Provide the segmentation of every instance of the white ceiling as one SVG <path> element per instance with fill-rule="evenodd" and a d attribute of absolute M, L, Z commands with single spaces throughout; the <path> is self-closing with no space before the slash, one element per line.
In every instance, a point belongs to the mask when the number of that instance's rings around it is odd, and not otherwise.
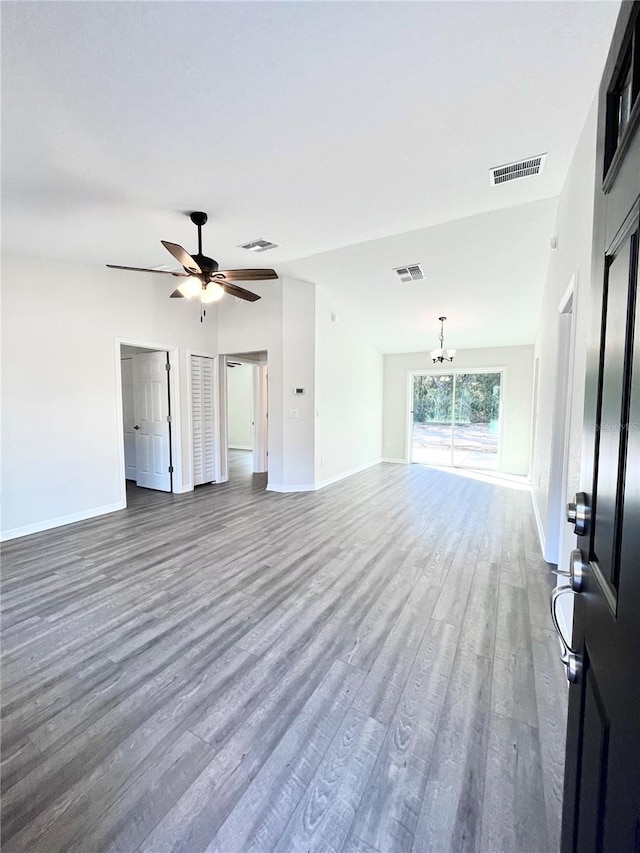
<path fill-rule="evenodd" d="M 2 3 L 3 250 L 8 253 L 94 264 L 113 263 L 153 266 L 170 261 L 158 240 L 169 239 L 195 251 L 195 230 L 183 212 L 202 208 L 210 213 L 203 249 L 226 266 L 268 266 L 325 285 L 339 309 L 359 316 L 374 341 L 384 352 L 405 351 L 434 345 L 440 312 L 448 314 L 449 345 L 461 347 L 532 342 L 559 192 L 599 80 L 619 6 L 618 2 L 321 2 L 181 2 Z M 543 175 L 495 188 L 489 185 L 488 168 L 543 152 L 549 153 Z M 428 280 L 410 285 L 396 284 L 391 267 L 422 261 Z M 279 244 L 279 248 L 255 257 L 236 246 L 260 236 Z"/>

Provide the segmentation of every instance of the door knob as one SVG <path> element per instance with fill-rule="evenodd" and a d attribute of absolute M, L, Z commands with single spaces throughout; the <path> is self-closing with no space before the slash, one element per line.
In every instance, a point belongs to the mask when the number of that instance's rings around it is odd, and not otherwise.
<path fill-rule="evenodd" d="M 590 514 L 590 509 L 588 505 L 586 493 L 582 492 L 577 492 L 573 501 L 566 505 L 566 516 L 567 522 L 574 525 L 574 533 L 578 536 L 583 536 L 587 534 L 589 528 Z"/>
<path fill-rule="evenodd" d="M 136 424 L 133 428 L 136 430 L 138 430 L 141 428 L 137 425 Z"/>
<path fill-rule="evenodd" d="M 578 549 L 571 551 L 570 562 L 570 568 L 568 572 L 560 569 L 551 570 L 551 573 L 559 577 L 565 577 L 569 579 L 569 584 L 575 592 L 580 592 L 583 588 L 586 569 L 587 567 L 582 557 L 582 552 Z"/>
<path fill-rule="evenodd" d="M 550 605 L 552 622 L 559 638 L 563 650 L 561 656 L 561 660 L 566 668 L 567 679 L 572 683 L 576 683 L 580 678 L 582 670 L 582 657 L 578 654 L 576 650 L 569 645 L 564 636 L 560 627 L 557 615 L 557 601 L 564 594 L 578 594 L 569 586 L 556 587 L 552 592 Z"/>

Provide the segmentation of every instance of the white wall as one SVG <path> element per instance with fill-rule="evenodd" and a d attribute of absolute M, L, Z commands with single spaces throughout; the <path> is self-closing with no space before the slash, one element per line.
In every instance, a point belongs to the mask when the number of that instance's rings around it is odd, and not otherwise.
<path fill-rule="evenodd" d="M 218 304 L 218 352 L 224 354 L 266 351 L 269 375 L 268 390 L 269 423 L 268 428 L 268 454 L 269 482 L 282 483 L 283 452 L 282 377 L 282 363 L 283 279 L 274 281 L 251 283 L 251 290 L 261 295 L 261 299 L 255 303 L 225 299 Z"/>
<path fill-rule="evenodd" d="M 380 461 L 382 441 L 382 405 L 383 355 L 363 339 L 358 329 L 335 314 L 325 290 L 318 286 L 316 290 L 316 440 L 315 460 L 317 485 L 335 480 Z"/>
<path fill-rule="evenodd" d="M 505 388 L 503 392 L 502 443 L 502 458 L 499 470 L 505 473 L 526 475 L 529 467 L 530 434 L 533 379 L 533 346 L 519 346 L 458 350 L 452 368 L 505 368 Z M 390 461 L 409 462 L 409 417 L 410 403 L 409 376 L 411 372 L 436 370 L 428 352 L 384 356 L 383 445 L 383 457 Z"/>
<path fill-rule="evenodd" d="M 228 428 L 228 447 L 248 450 L 253 448 L 253 364 L 239 364 L 231 368 L 227 368 L 227 406 Z"/>
<path fill-rule="evenodd" d="M 168 298 L 172 286 L 162 278 L 93 267 L 20 258 L 4 258 L 2 279 L 3 323 L 3 538 L 12 538 L 122 508 L 125 504 L 123 457 L 120 339 L 133 345 L 169 350 L 176 369 L 172 374 L 179 406 L 173 432 L 177 443 L 174 480 L 179 491 L 192 488 L 188 381 L 188 352 L 211 353 L 266 352 L 269 366 L 269 488 L 285 491 L 315 489 L 315 411 L 316 297 L 314 284 L 288 279 L 254 285 L 263 298 L 254 304 L 227 299 L 218 306 L 209 306 L 205 322 L 201 324 L 198 304 Z M 303 397 L 294 396 L 294 387 L 305 387 Z M 332 471 L 348 463 L 330 462 Z M 289 417 L 291 409 L 297 410 L 298 418 Z"/>
<path fill-rule="evenodd" d="M 283 282 L 283 349 L 282 372 L 283 406 L 283 445 L 286 449 L 283 461 L 282 488 L 303 490 L 315 488 L 315 285 L 298 280 L 285 278 Z M 295 396 L 294 388 L 305 388 L 303 396 Z M 269 475 L 270 488 L 277 485 Z M 290 417 L 295 410 L 297 417 Z"/>
<path fill-rule="evenodd" d="M 122 367 L 115 338 L 177 348 L 178 384 L 185 389 L 187 380 L 186 349 L 211 350 L 216 341 L 215 310 L 201 325 L 198 306 L 185 300 L 169 300 L 172 284 L 162 277 L 23 258 L 4 258 L 2 272 L 3 387 L 2 426 L 4 498 L 2 528 L 4 538 L 42 529 L 119 508 L 123 502 L 123 440 L 118 376 Z M 188 449 L 183 429 L 177 466 L 183 470 L 185 487 L 189 486 Z"/>
<path fill-rule="evenodd" d="M 566 560 L 575 540 L 567 523 L 561 518 L 554 521 L 560 532 L 560 546 L 558 550 L 547 545 L 546 541 L 550 523 L 548 501 L 550 490 L 557 485 L 550 480 L 554 430 L 554 403 L 556 396 L 556 373 L 559 319 L 558 304 L 574 274 L 578 280 L 577 297 L 574 301 L 576 342 L 572 384 L 573 389 L 569 429 L 568 495 L 573 496 L 579 485 L 586 362 L 586 348 L 589 326 L 589 298 L 592 240 L 597 104 L 595 100 L 585 122 L 559 202 L 555 232 L 558 242 L 556 251 L 550 253 L 548 270 L 535 346 L 535 357 L 539 359 L 539 384 L 535 449 L 532 476 L 535 499 L 546 557 L 553 559 L 557 552 L 562 560 Z"/>
<path fill-rule="evenodd" d="M 251 285 L 262 297 L 260 301 L 251 304 L 225 300 L 219 305 L 218 347 L 221 354 L 267 351 L 268 369 L 268 490 L 291 491 L 313 489 L 315 484 L 314 474 L 315 425 L 314 420 L 315 383 L 314 370 L 315 342 L 315 285 L 284 276 L 277 281 Z M 294 387 L 305 387 L 305 395 L 298 397 L 293 394 Z M 297 418 L 290 417 L 292 410 L 297 411 Z"/>

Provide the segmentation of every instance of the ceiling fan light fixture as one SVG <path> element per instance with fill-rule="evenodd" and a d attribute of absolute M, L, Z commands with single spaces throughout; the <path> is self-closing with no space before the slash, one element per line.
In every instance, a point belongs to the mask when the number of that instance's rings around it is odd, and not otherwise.
<path fill-rule="evenodd" d="M 195 276 L 190 276 L 177 288 L 185 298 L 192 298 L 198 296 L 202 289 L 202 284 L 200 279 Z"/>
<path fill-rule="evenodd" d="M 221 299 L 225 292 L 221 285 L 216 282 L 210 282 L 206 287 L 201 290 L 200 298 L 202 303 L 207 304 Z"/>
<path fill-rule="evenodd" d="M 189 299 L 199 299 L 202 304 L 207 304 L 221 299 L 226 293 L 238 299 L 251 302 L 259 300 L 261 296 L 239 286 L 236 281 L 264 281 L 277 279 L 278 275 L 274 269 L 260 268 L 220 270 L 218 261 L 203 254 L 202 247 L 202 228 L 208 220 L 207 213 L 195 211 L 190 214 L 191 221 L 198 229 L 198 251 L 192 256 L 180 245 L 169 241 L 161 240 L 161 244 L 183 268 L 183 273 L 173 269 L 149 268 L 108 264 L 110 268 L 175 276 L 182 280 L 180 285 L 170 294 L 171 298 L 182 297 Z M 256 251 L 274 248 L 275 244 L 261 240 L 254 241 L 251 247 Z M 201 320 L 205 312 L 201 311 Z"/>

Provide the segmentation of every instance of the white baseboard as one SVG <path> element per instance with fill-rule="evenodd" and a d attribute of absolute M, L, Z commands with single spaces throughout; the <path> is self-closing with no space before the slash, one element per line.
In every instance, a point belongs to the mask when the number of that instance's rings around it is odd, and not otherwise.
<path fill-rule="evenodd" d="M 542 556 L 544 557 L 546 553 L 546 539 L 543 525 L 534 488 L 531 488 L 531 496 L 534 514 L 540 547 Z"/>
<path fill-rule="evenodd" d="M 239 445 L 235 444 L 228 444 L 228 449 L 243 450 L 250 451 L 254 450 L 252 446 Z"/>
<path fill-rule="evenodd" d="M 317 482 L 313 484 L 285 485 L 268 482 L 266 490 L 281 493 L 290 493 L 316 491 L 361 472 L 380 463 L 382 459 L 376 459 L 357 467 Z"/>
<path fill-rule="evenodd" d="M 315 486 L 316 490 L 320 489 L 340 481 L 370 468 L 381 463 L 381 459 L 377 458 L 347 471 L 316 482 Z"/>
<path fill-rule="evenodd" d="M 112 504 L 94 508 L 65 516 L 50 519 L 19 527 L 6 530 L 0 533 L 0 541 L 6 541 L 81 521 L 96 517 L 126 508 L 125 502 L 120 501 Z"/>
<path fill-rule="evenodd" d="M 265 491 L 269 491 L 281 493 L 307 492 L 316 490 L 315 484 L 305 484 L 288 486 L 286 485 L 272 483 L 268 482 Z"/>
<path fill-rule="evenodd" d="M 403 464 L 409 464 L 406 459 L 402 458 L 383 457 L 380 461 L 384 463 Z"/>

